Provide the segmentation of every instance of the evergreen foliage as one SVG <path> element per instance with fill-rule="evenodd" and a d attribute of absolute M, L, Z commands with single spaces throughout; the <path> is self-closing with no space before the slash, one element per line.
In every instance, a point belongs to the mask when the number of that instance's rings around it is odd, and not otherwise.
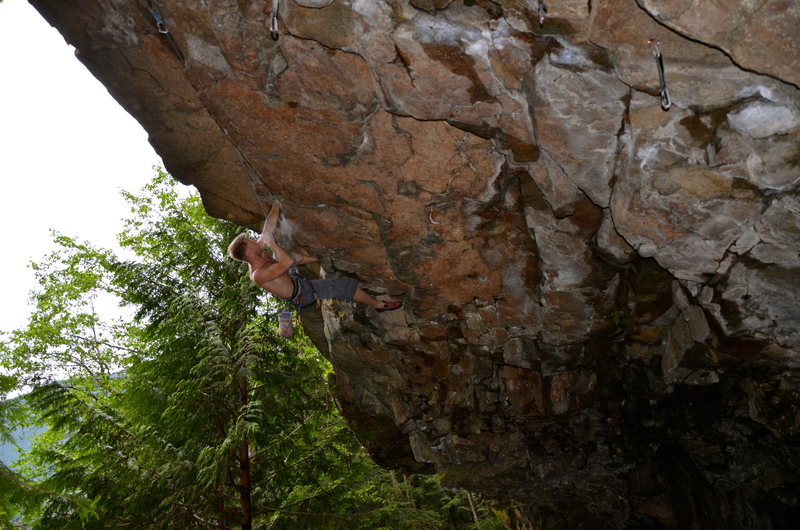
<path fill-rule="evenodd" d="M 34 267 L 40 285 L 33 297 L 36 308 L 27 327 L 7 335 L 0 346 L 0 358 L 7 375 L 0 379 L 4 396 L 14 388 L 31 390 L 25 400 L 0 400 L 0 436 L 24 422 L 46 426 L 15 470 L 0 464 L 0 526 L 46 528 L 475 528 L 465 493 L 442 492 L 433 477 L 398 478 L 372 463 L 339 417 L 324 382 L 330 367 L 300 332 L 291 341 L 278 337 L 275 322 L 279 306 L 249 282 L 241 264 L 225 258 L 226 245 L 241 229 L 205 214 L 198 197 L 180 198 L 171 178 L 160 170 L 141 195 L 126 193 L 132 212 L 119 239 L 129 259 L 55 233 L 60 248 Z M 107 320 L 98 308 L 114 299 L 121 300 L 129 315 Z M 481 507 L 484 528 L 499 526 Z"/>

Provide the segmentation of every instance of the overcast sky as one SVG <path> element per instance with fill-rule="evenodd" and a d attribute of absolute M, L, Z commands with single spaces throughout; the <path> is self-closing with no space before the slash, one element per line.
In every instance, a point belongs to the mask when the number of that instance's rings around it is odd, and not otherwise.
<path fill-rule="evenodd" d="M 53 248 L 49 232 L 50 228 L 107 247 L 113 246 L 127 209 L 119 189 L 138 190 L 153 176 L 152 166 L 160 163 L 141 126 L 114 101 L 105 89 L 74 56 L 74 49 L 24 0 L 0 1 L 0 64 L 2 75 L 0 82 L 0 236 L 0 330 L 8 331 L 24 324 L 30 311 L 27 301 L 29 291 L 34 287 L 34 279 L 28 263 L 41 257 Z"/>

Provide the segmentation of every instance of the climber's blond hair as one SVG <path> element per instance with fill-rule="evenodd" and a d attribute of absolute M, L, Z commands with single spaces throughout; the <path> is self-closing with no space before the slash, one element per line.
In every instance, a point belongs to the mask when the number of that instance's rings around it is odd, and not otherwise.
<path fill-rule="evenodd" d="M 248 239 L 246 234 L 242 233 L 237 236 L 230 244 L 227 251 L 229 256 L 233 259 L 238 261 L 245 262 L 245 257 L 246 245 L 245 241 Z"/>

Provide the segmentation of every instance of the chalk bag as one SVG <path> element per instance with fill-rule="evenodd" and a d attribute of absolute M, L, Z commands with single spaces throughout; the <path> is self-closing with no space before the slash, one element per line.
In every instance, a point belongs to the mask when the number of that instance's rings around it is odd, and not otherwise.
<path fill-rule="evenodd" d="M 278 314 L 278 331 L 280 336 L 285 338 L 289 338 L 293 336 L 294 331 L 293 320 L 293 316 L 291 312 L 282 312 Z"/>

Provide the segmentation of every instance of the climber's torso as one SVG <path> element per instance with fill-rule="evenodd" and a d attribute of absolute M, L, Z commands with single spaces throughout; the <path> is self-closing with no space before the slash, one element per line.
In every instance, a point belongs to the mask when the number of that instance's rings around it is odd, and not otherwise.
<path fill-rule="evenodd" d="M 266 264 L 256 269 L 251 269 L 250 274 L 250 278 L 255 284 L 276 296 L 282 298 L 291 298 L 294 288 L 294 282 L 286 272 L 273 279 L 266 279 L 270 276 L 267 270 L 271 264 Z"/>

